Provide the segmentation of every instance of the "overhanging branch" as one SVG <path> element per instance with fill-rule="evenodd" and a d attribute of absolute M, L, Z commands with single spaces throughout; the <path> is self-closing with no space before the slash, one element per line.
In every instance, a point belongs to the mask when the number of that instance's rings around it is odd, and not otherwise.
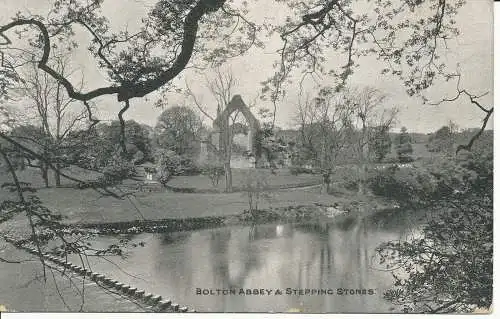
<path fill-rule="evenodd" d="M 23 26 L 33 26 L 39 29 L 43 42 L 43 51 L 41 59 L 38 62 L 37 67 L 51 76 L 64 86 L 70 98 L 81 101 L 88 101 L 100 96 L 117 94 L 118 101 L 122 102 L 137 97 L 143 97 L 161 87 L 176 77 L 183 70 L 191 59 L 198 31 L 198 23 L 205 14 L 219 10 L 227 0 L 200 0 L 189 12 L 184 20 L 183 31 L 183 36 L 181 44 L 181 50 L 171 67 L 166 70 L 159 73 L 157 77 L 136 83 L 125 83 L 103 87 L 86 92 L 77 91 L 70 81 L 47 64 L 51 53 L 51 45 L 49 33 L 47 26 L 43 23 L 35 19 L 19 19 L 0 27 L 0 36 L 7 41 L 1 44 L 11 44 L 10 40 L 4 33 L 16 27 Z"/>

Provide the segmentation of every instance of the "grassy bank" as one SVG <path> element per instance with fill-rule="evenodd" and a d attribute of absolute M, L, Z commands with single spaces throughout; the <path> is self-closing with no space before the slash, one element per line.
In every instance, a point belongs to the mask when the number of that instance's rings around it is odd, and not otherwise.
<path fill-rule="evenodd" d="M 273 173 L 268 169 L 252 169 L 251 174 L 260 174 L 266 178 L 268 188 L 272 190 L 283 189 L 306 186 L 317 185 L 322 184 L 322 178 L 320 175 L 308 174 L 292 175 L 289 169 L 276 169 Z M 218 185 L 214 186 L 208 177 L 203 175 L 198 175 L 194 176 L 175 176 L 172 180 L 168 182 L 167 186 L 172 189 L 190 190 L 193 192 L 220 193 L 224 192 L 224 177 L 222 176 Z M 239 191 L 245 187 L 246 174 L 249 174 L 249 169 L 233 169 L 232 172 L 233 184 L 233 188 L 235 191 Z"/>
<path fill-rule="evenodd" d="M 29 169 L 19 172 L 20 181 L 31 182 L 37 189 L 35 194 L 52 211 L 62 214 L 64 224 L 84 224 L 121 225 L 120 228 L 143 223 L 154 221 L 160 224 L 171 223 L 174 230 L 179 225 L 185 225 L 179 228 L 193 228 L 192 220 L 210 227 L 214 224 L 207 219 L 214 218 L 215 225 L 224 224 L 232 216 L 244 216 L 236 222 L 247 222 L 252 218 L 260 222 L 275 220 L 298 220 L 287 210 L 291 207 L 303 207 L 310 210 L 316 206 L 331 206 L 338 205 L 341 209 L 345 208 L 352 213 L 353 211 L 370 213 L 390 206 L 390 204 L 372 196 L 360 196 L 355 192 L 337 192 L 333 195 L 321 193 L 319 187 L 300 189 L 289 188 L 266 191 L 266 199 L 261 199 L 258 206 L 262 213 L 251 217 L 243 214 L 249 207 L 248 196 L 245 192 L 223 193 L 179 193 L 167 191 L 157 192 L 136 192 L 121 199 L 103 195 L 92 189 L 78 189 L 70 187 L 52 188 L 43 188 L 38 171 Z M 319 176 L 309 175 L 294 176 L 282 171 L 270 179 L 272 185 L 280 187 L 314 182 Z M 189 181 L 189 186 L 204 187 L 210 182 L 206 176 L 194 176 L 190 177 L 176 177 L 177 181 Z M 15 194 L 2 189 L 0 193 L 0 200 L 15 199 Z M 19 226 L 26 222 L 26 217 L 21 215 L 13 221 L 21 230 L 27 226 Z M 235 186 L 244 176 L 241 169 L 235 176 Z M 2 174 L 2 182 L 8 181 L 9 176 Z M 113 189 L 119 194 L 121 189 Z M 178 224 L 178 220 L 185 220 Z"/>

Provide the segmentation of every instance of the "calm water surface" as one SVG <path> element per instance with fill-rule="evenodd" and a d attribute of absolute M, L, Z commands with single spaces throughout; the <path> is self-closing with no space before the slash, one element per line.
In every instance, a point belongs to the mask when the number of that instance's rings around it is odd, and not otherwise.
<path fill-rule="evenodd" d="M 309 312 L 390 312 L 391 305 L 383 300 L 382 293 L 392 285 L 392 275 L 381 270 L 374 257 L 375 249 L 382 242 L 400 238 L 405 235 L 402 230 L 383 230 L 361 221 L 347 228 L 328 224 L 275 224 L 229 227 L 198 231 L 163 234 L 142 234 L 117 237 L 102 237 L 94 245 L 104 247 L 120 238 L 129 240 L 124 258 L 112 257 L 108 261 L 91 259 L 92 268 L 113 278 L 186 306 L 197 311 L 218 312 L 281 312 L 296 308 Z M 347 289 L 374 289 L 374 295 L 337 295 L 338 288 Z M 328 293 L 321 295 L 286 294 L 286 289 L 325 289 Z M 217 294 L 216 289 L 235 289 L 237 295 L 197 295 L 197 288 Z M 269 295 L 239 295 L 240 289 L 269 289 L 274 291 Z M 280 289 L 284 294 L 275 296 L 276 289 Z"/>

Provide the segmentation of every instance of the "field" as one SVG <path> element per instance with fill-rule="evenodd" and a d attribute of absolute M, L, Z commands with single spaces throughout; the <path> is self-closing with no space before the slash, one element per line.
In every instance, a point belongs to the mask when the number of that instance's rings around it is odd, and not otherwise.
<path fill-rule="evenodd" d="M 282 189 L 318 185 L 323 181 L 320 175 L 302 174 L 296 176 L 291 174 L 288 169 L 283 169 L 275 170 L 273 174 L 269 169 L 254 169 L 250 170 L 246 169 L 232 169 L 233 186 L 235 190 L 240 190 L 244 188 L 246 179 L 248 174 L 256 174 L 266 180 L 266 183 L 269 189 Z M 224 176 L 221 176 L 219 184 L 214 187 L 208 177 L 203 175 L 198 175 L 194 176 L 175 176 L 167 185 L 174 188 L 179 188 L 192 189 L 198 192 L 212 192 L 210 191 L 220 192 L 224 192 Z"/>
<path fill-rule="evenodd" d="M 199 193 L 180 193 L 168 191 L 156 192 L 138 192 L 121 199 L 105 196 L 91 189 L 76 189 L 68 186 L 74 182 L 63 179 L 63 187 L 57 188 L 53 187 L 44 188 L 38 170 L 28 168 L 22 171 L 18 171 L 18 176 L 21 181 L 31 183 L 36 189 L 35 195 L 39 197 L 47 207 L 59 212 L 67 218 L 66 222 L 96 222 L 127 221 L 139 219 L 158 219 L 171 217 L 175 218 L 205 216 L 216 216 L 239 213 L 248 208 L 248 199 L 243 192 L 209 194 Z M 319 188 L 299 189 L 275 190 L 267 192 L 270 196 L 267 200 L 263 200 L 260 206 L 264 208 L 271 206 L 287 206 L 299 204 L 330 203 L 335 199 L 330 195 L 319 194 Z M 281 172 L 276 175 L 270 175 L 269 184 L 275 187 L 285 187 L 316 184 L 320 183 L 320 176 L 306 175 L 293 176 L 285 172 Z M 211 186 L 209 178 L 205 176 L 182 176 L 173 179 L 174 185 L 181 185 L 185 187 L 207 188 Z M 0 200 L 15 198 L 15 194 L 4 189 L 0 191 Z M 234 179 L 235 187 L 242 181 L 244 174 L 235 170 Z M 4 169 L 0 177 L 0 183 L 10 182 L 10 177 Z M 86 171 L 79 175 L 75 170 L 74 175 L 80 179 L 84 179 Z M 136 183 L 138 182 L 129 180 L 125 183 Z M 222 180 L 220 186 L 224 186 Z"/>

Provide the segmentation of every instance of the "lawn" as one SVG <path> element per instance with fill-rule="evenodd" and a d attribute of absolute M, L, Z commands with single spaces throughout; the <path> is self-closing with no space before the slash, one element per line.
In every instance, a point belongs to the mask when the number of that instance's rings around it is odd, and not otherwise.
<path fill-rule="evenodd" d="M 21 181 L 31 183 L 37 190 L 35 195 L 39 197 L 46 206 L 66 217 L 66 222 L 99 222 L 128 221 L 140 219 L 152 219 L 175 218 L 205 216 L 220 216 L 240 213 L 248 208 L 248 199 L 244 193 L 236 192 L 230 194 L 220 193 L 179 193 L 167 191 L 150 193 L 138 192 L 123 199 L 119 199 L 102 195 L 91 189 L 77 189 L 69 187 L 73 182 L 63 179 L 63 183 L 66 187 L 56 188 L 44 188 L 39 170 L 28 168 L 18 172 L 18 176 Z M 300 204 L 331 203 L 334 198 L 328 195 L 320 194 L 318 188 L 298 190 L 291 189 L 269 191 L 270 198 L 261 202 L 260 208 L 287 206 Z M 293 176 L 282 170 L 275 175 L 269 174 L 269 185 L 277 187 L 285 187 L 316 184 L 321 181 L 318 176 L 308 175 Z M 209 189 L 211 185 L 208 176 L 191 176 L 189 177 L 178 177 L 173 180 L 182 187 L 193 187 Z M 4 189 L 0 189 L 0 201 L 7 199 L 15 199 L 15 193 L 11 193 Z M 243 179 L 243 170 L 235 170 L 233 179 L 236 187 Z M 0 175 L 0 184 L 11 181 L 11 176 L 3 169 Z M 85 172 L 74 172 L 78 179 L 87 176 L 94 177 Z M 222 180 L 219 187 L 223 187 L 224 182 Z"/>
<path fill-rule="evenodd" d="M 65 222 L 72 223 L 118 222 L 144 219 L 153 220 L 168 218 L 176 218 L 210 216 L 222 216 L 241 213 L 248 208 L 248 200 L 244 193 L 197 194 L 168 192 L 150 193 L 137 193 L 122 199 L 110 197 L 104 197 L 92 189 L 79 190 L 68 188 L 49 188 L 38 190 L 36 194 L 47 207 L 62 214 L 65 218 Z M 280 190 L 268 193 L 271 198 L 261 201 L 259 208 L 282 207 L 296 205 L 311 205 L 315 203 L 330 204 L 338 200 L 333 196 L 319 193 L 319 189 L 313 188 L 305 190 Z"/>
<path fill-rule="evenodd" d="M 290 174 L 289 169 L 283 169 L 275 170 L 273 174 L 270 169 L 232 169 L 233 187 L 236 190 L 244 189 L 245 182 L 247 178 L 247 174 L 260 174 L 261 177 L 266 180 L 269 189 L 281 189 L 305 186 L 319 185 L 322 181 L 322 177 L 319 175 L 306 174 L 294 175 Z M 196 176 L 177 176 L 172 178 L 167 185 L 173 188 L 177 188 L 190 189 L 197 192 L 223 192 L 225 187 L 224 182 L 224 176 L 221 176 L 218 186 L 213 186 L 209 177 L 202 175 L 198 175 Z"/>
<path fill-rule="evenodd" d="M 37 187 L 36 194 L 48 208 L 64 215 L 66 223 L 82 223 L 117 222 L 139 220 L 143 219 L 152 220 L 172 218 L 223 216 L 241 213 L 248 208 L 248 197 L 245 192 L 221 193 L 179 193 L 166 190 L 159 192 L 137 192 L 122 199 L 104 196 L 92 189 L 77 189 L 69 187 L 57 188 L 53 187 L 49 188 Z M 334 196 L 320 193 L 320 187 L 300 188 L 285 188 L 283 187 L 317 184 L 321 181 L 319 175 L 305 175 L 293 176 L 283 169 L 273 176 L 267 169 L 269 185 L 283 188 L 266 191 L 269 196 L 259 202 L 259 208 L 280 207 L 320 204 L 331 205 L 335 202 L 346 203 L 356 200 L 369 203 L 374 209 L 376 204 L 363 198 L 357 199 L 354 193 L 340 193 Z M 204 176 L 193 176 L 191 177 L 178 177 L 172 181 L 177 181 L 178 185 L 202 188 L 211 186 L 209 179 Z M 22 181 L 31 182 L 36 186 L 41 186 L 38 171 L 26 170 L 18 174 Z M 9 193 L 4 188 L 0 192 L 0 201 L 9 198 L 14 199 L 15 193 Z M 244 172 L 240 170 L 235 170 L 234 179 L 236 185 L 243 180 Z M 0 177 L 0 183 L 9 181 L 10 176 L 4 173 Z M 220 188 L 225 183 L 221 181 Z"/>

